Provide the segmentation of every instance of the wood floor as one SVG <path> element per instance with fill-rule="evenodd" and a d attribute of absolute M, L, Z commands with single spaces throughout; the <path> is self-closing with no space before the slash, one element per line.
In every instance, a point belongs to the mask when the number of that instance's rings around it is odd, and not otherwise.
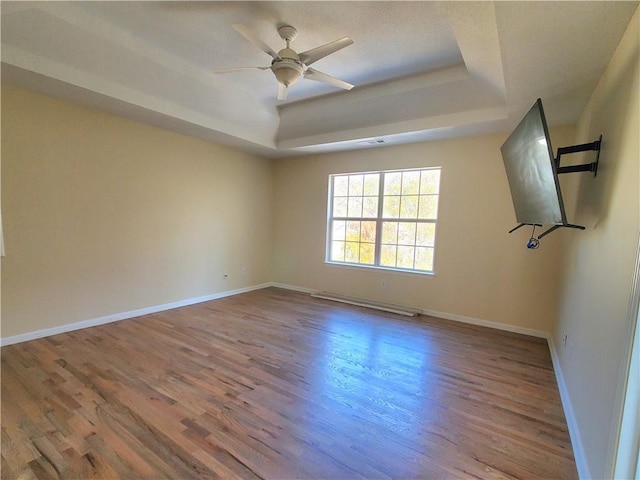
<path fill-rule="evenodd" d="M 351 479 L 362 478 L 487 479 L 578 478 L 548 349 L 545 340 L 426 317 L 413 319 L 313 298 L 304 294 L 272 288 L 2 348 L 2 478 L 190 478 Z"/>

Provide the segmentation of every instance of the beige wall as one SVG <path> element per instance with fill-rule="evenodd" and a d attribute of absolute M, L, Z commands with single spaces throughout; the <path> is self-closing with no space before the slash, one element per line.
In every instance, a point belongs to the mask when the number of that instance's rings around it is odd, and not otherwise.
<path fill-rule="evenodd" d="M 2 204 L 6 254 L 2 262 L 2 338 L 14 335 L 259 284 L 270 281 L 272 174 L 271 162 L 234 150 L 3 85 L 2 92 Z M 247 276 L 240 275 L 246 266 Z"/>
<path fill-rule="evenodd" d="M 576 186 L 575 219 L 588 227 L 580 234 L 569 237 L 558 321 L 552 333 L 571 402 L 590 474 L 593 478 L 608 478 L 613 457 L 622 374 L 626 367 L 630 342 L 630 321 L 636 318 L 637 312 L 628 312 L 632 277 L 640 229 L 640 140 L 638 60 L 640 56 L 639 15 L 638 10 L 623 39 L 591 98 L 578 126 L 578 143 L 591 141 L 604 134 L 598 177 L 580 176 Z M 567 348 L 561 343 L 564 334 L 568 335 Z"/>
<path fill-rule="evenodd" d="M 545 238 L 539 250 L 527 250 L 524 245 L 532 232 L 529 228 L 506 234 L 516 223 L 500 151 L 507 134 L 500 134 L 298 158 L 279 159 L 276 164 L 275 183 L 274 280 L 280 283 L 388 302 L 539 331 L 550 331 L 557 311 L 557 269 L 561 255 L 562 237 L 574 232 L 558 232 Z M 435 275 L 431 276 L 338 266 L 325 264 L 325 251 L 328 175 L 335 173 L 442 165 L 441 192 L 436 240 Z M 552 130 L 554 145 L 570 144 L 576 132 L 571 127 Z"/>
<path fill-rule="evenodd" d="M 577 128 L 577 143 L 605 135 L 598 178 L 582 174 L 561 179 L 571 222 L 587 225 L 586 232 L 560 231 L 544 239 L 539 250 L 530 252 L 524 246 L 530 231 L 505 232 L 516 224 L 499 150 L 505 134 L 269 161 L 234 150 L 87 109 L 4 85 L 2 89 L 2 209 L 6 254 L 2 262 L 2 338 L 273 281 L 298 287 L 336 292 L 539 331 L 551 331 L 580 437 L 580 453 L 591 477 L 600 478 L 610 475 L 622 377 L 628 352 L 630 283 L 640 228 L 639 91 L 638 70 L 640 18 L 638 12 L 590 101 Z M 324 264 L 328 175 L 334 173 L 424 166 L 443 166 L 434 276 L 429 276 L 335 266 Z M 572 128 L 551 129 L 554 147 L 576 143 L 576 130 Z M 563 335 L 568 334 L 567 348 L 562 346 Z"/>

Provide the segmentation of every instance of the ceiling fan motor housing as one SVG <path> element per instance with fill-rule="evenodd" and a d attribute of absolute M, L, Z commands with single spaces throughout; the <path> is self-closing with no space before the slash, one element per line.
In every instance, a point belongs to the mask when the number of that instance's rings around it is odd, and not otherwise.
<path fill-rule="evenodd" d="M 297 53 L 293 49 L 286 47 L 278 52 L 280 59 L 276 59 L 272 63 L 271 69 L 279 82 L 287 87 L 295 83 L 300 77 L 303 74 L 304 68 Z"/>

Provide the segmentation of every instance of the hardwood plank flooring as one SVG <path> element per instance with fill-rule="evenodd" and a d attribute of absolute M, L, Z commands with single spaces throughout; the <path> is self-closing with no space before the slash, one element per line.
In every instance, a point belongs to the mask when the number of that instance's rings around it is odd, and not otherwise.
<path fill-rule="evenodd" d="M 301 293 L 271 288 L 2 348 L 2 402 L 1 406 L 2 478 L 202 478 L 337 479 L 378 478 L 573 479 L 578 477 L 546 340 L 422 316 L 415 319 L 313 298 Z"/>

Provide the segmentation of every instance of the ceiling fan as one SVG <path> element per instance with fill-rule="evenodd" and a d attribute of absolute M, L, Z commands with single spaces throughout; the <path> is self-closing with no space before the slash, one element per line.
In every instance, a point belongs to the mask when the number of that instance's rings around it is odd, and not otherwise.
<path fill-rule="evenodd" d="M 272 70 L 278 82 L 278 100 L 286 100 L 289 86 L 293 85 L 301 76 L 307 79 L 326 83 L 347 90 L 353 89 L 353 85 L 309 67 L 313 63 L 354 43 L 348 36 L 298 54 L 289 45 L 296 37 L 297 31 L 293 26 L 285 25 L 278 28 L 279 35 L 286 43 L 286 47 L 277 52 L 259 39 L 246 27 L 240 24 L 234 24 L 233 28 L 256 46 L 273 58 L 270 66 L 258 67 L 243 67 L 218 70 L 214 73 L 227 73 L 249 69 Z"/>

